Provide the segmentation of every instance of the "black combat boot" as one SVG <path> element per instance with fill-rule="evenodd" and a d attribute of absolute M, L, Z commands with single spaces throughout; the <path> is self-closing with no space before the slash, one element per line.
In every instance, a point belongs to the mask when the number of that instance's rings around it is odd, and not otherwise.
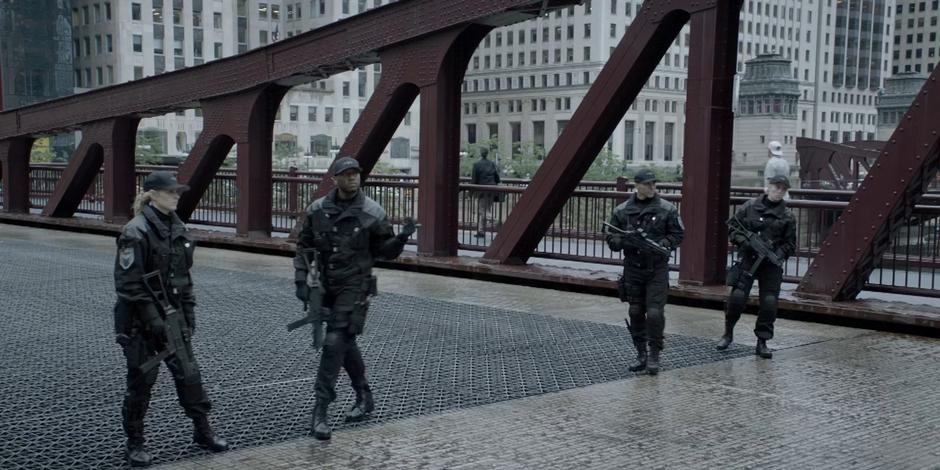
<path fill-rule="evenodd" d="M 729 326 L 726 323 L 724 333 L 719 341 L 716 345 L 716 349 L 720 351 L 727 350 L 733 341 L 733 325 Z"/>
<path fill-rule="evenodd" d="M 128 463 L 131 467 L 147 467 L 151 465 L 152 461 L 152 457 L 146 448 L 142 437 L 136 438 L 129 438 L 126 443 L 125 453 Z"/>
<path fill-rule="evenodd" d="M 143 422 L 142 417 L 144 413 L 133 414 L 133 416 L 140 416 L 140 419 L 129 419 L 129 415 L 132 415 L 127 405 L 121 410 L 124 418 L 122 423 L 127 439 L 125 447 L 125 453 L 128 463 L 132 467 L 146 467 L 151 465 L 152 461 L 152 456 L 145 446 Z"/>
<path fill-rule="evenodd" d="M 647 343 L 639 341 L 633 341 L 637 351 L 636 359 L 629 364 L 628 369 L 631 372 L 637 372 L 642 371 L 647 368 Z"/>
<path fill-rule="evenodd" d="M 355 404 L 347 411 L 345 417 L 346 421 L 353 422 L 361 421 L 367 418 L 374 410 L 374 403 L 371 391 L 367 385 L 365 388 L 356 391 L 357 397 Z"/>
<path fill-rule="evenodd" d="M 660 366 L 660 349 L 652 345 L 650 348 L 648 360 L 646 367 L 646 369 L 649 375 L 654 376 L 658 374 Z"/>
<path fill-rule="evenodd" d="M 773 356 L 772 352 L 767 346 L 765 339 L 758 339 L 756 347 L 756 354 L 762 358 L 769 359 Z"/>
<path fill-rule="evenodd" d="M 226 440 L 215 435 L 210 426 L 206 417 L 194 419 L 194 427 L 193 442 L 202 447 L 213 452 L 220 452 L 228 450 L 229 446 Z"/>
<path fill-rule="evenodd" d="M 319 440 L 329 440 L 331 437 L 331 428 L 329 424 L 328 412 L 328 404 L 318 401 L 315 406 L 313 413 L 313 433 L 315 438 Z"/>

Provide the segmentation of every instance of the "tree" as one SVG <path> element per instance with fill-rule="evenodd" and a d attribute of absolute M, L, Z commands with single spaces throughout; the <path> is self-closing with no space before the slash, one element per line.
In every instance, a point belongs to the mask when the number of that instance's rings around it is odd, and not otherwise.
<path fill-rule="evenodd" d="M 298 146 L 295 140 L 289 139 L 275 141 L 274 150 L 274 166 L 277 168 L 286 168 L 290 165 L 292 160 L 294 160 L 303 153 L 303 149 Z"/>
<path fill-rule="evenodd" d="M 33 144 L 30 155 L 30 163 L 49 163 L 56 160 L 56 156 L 51 146 L 51 139 L 48 137 L 44 137 L 36 140 Z"/>
<path fill-rule="evenodd" d="M 381 161 L 376 162 L 372 169 L 370 173 L 372 174 L 385 175 L 394 175 L 403 173 L 401 170 L 384 161 L 380 160 Z"/>
<path fill-rule="evenodd" d="M 511 158 L 501 160 L 500 165 L 504 174 L 511 177 L 530 179 L 535 173 L 541 165 L 546 156 L 546 152 L 543 146 L 531 142 L 518 142 L 513 144 L 513 154 Z"/>
<path fill-rule="evenodd" d="M 164 155 L 162 142 L 160 136 L 152 133 L 141 132 L 137 134 L 135 150 L 135 159 L 137 164 L 152 165 L 157 165 L 162 164 Z"/>
<path fill-rule="evenodd" d="M 582 179 L 584 181 L 613 181 L 624 174 L 626 167 L 623 160 L 618 156 L 605 147 L 598 155 Z"/>

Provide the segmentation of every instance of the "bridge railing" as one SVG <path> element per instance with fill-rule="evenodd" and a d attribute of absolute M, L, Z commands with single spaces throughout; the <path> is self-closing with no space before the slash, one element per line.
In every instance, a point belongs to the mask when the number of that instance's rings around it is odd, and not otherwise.
<path fill-rule="evenodd" d="M 605 242 L 601 223 L 608 219 L 613 209 L 629 197 L 632 185 L 622 180 L 615 182 L 583 182 L 568 201 L 536 249 L 535 257 L 614 265 L 622 264 L 622 253 L 610 251 Z M 869 279 L 867 289 L 908 294 L 940 297 L 937 272 L 940 267 L 940 195 L 926 194 L 915 208 L 909 221 L 892 234 L 890 247 Z M 485 251 L 525 190 L 528 180 L 508 179 L 500 186 L 474 186 L 465 177 L 461 182 L 458 203 L 458 240 L 460 250 Z M 853 191 L 809 190 L 793 189 L 788 204 L 798 221 L 797 253 L 786 262 L 784 274 L 786 281 L 797 282 L 807 270 L 820 245 L 852 196 Z M 297 214 L 312 198 L 323 177 L 323 173 L 274 171 L 273 180 L 272 229 L 277 232 L 289 232 L 294 225 Z M 418 201 L 418 178 L 406 175 L 371 175 L 363 190 L 384 207 L 393 223 L 398 224 L 406 216 L 416 216 Z M 190 223 L 218 227 L 234 227 L 236 222 L 236 190 L 234 169 L 222 169 L 217 174 L 192 215 Z M 52 164 L 33 164 L 30 171 L 30 200 L 33 208 L 41 208 L 48 200 L 65 166 Z M 100 217 L 103 211 L 103 187 L 99 176 L 91 187 L 77 211 L 87 216 Z M 485 218 L 482 237 L 477 237 L 479 192 L 483 190 L 499 193 L 501 201 L 494 203 Z M 731 211 L 761 193 L 762 188 L 732 187 Z M 681 183 L 664 183 L 659 185 L 661 195 L 682 209 Z M 140 166 L 137 171 L 138 188 L 145 176 L 158 167 Z M 677 270 L 681 257 L 681 248 L 672 255 L 670 263 Z M 729 264 L 734 255 L 729 246 Z"/>

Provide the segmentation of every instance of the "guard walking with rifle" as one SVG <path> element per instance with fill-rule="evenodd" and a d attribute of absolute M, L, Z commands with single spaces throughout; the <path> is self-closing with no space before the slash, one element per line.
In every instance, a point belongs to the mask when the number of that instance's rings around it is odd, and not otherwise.
<path fill-rule="evenodd" d="M 744 203 L 728 221 L 730 240 L 738 249 L 738 260 L 729 270 L 727 284 L 732 287 L 726 308 L 724 334 L 716 346 L 717 350 L 726 350 L 733 341 L 733 330 L 742 313 L 755 279 L 759 285 L 759 311 L 754 331 L 757 337 L 756 354 L 763 358 L 772 358 L 772 353 L 766 342 L 773 337 L 775 319 L 785 260 L 795 252 L 796 242 L 796 222 L 784 198 L 790 186 L 789 178 L 780 174 L 769 178 L 766 193 Z"/>
<path fill-rule="evenodd" d="M 190 272 L 195 246 L 184 225 L 175 212 L 180 194 L 188 189 L 169 172 L 155 171 L 144 180 L 142 193 L 137 196 L 134 205 L 135 217 L 125 225 L 118 239 L 114 273 L 117 300 L 114 310 L 116 340 L 122 346 L 127 364 L 127 386 L 122 409 L 123 427 L 127 437 L 126 456 L 131 466 L 149 466 L 152 458 L 145 445 L 144 422 L 160 363 L 164 361 L 173 375 L 179 402 L 194 424 L 193 442 L 214 452 L 228 450 L 228 443 L 214 433 L 208 421 L 211 403 L 204 389 L 199 368 L 193 354 L 191 339 L 196 327 L 194 308 L 196 304 Z"/>
<path fill-rule="evenodd" d="M 331 430 L 328 414 L 328 405 L 336 399 L 335 386 L 340 369 L 345 368 L 356 395 L 356 402 L 346 413 L 346 419 L 351 422 L 365 419 L 374 409 L 373 396 L 365 374 L 365 365 L 355 338 L 363 333 L 370 297 L 376 294 L 376 280 L 371 271 L 376 259 L 391 260 L 400 255 L 406 242 L 419 226 L 412 220 L 407 218 L 399 234 L 395 235 L 383 208 L 360 191 L 361 169 L 356 159 L 347 156 L 338 158 L 331 167 L 330 173 L 336 186 L 329 194 L 313 202 L 307 209 L 294 258 L 296 296 L 305 303 L 307 313 L 305 318 L 289 325 L 289 330 L 305 323 L 313 323 L 315 348 L 319 337 L 316 327 L 326 323 L 326 328 L 315 386 L 316 401 L 312 425 L 314 436 L 321 440 L 331 439 Z"/>
<path fill-rule="evenodd" d="M 660 367 L 660 353 L 664 347 L 663 334 L 665 323 L 664 310 L 668 293 L 668 262 L 671 252 L 683 241 L 684 231 L 676 206 L 660 197 L 656 190 L 656 176 L 650 169 L 642 169 L 635 176 L 636 190 L 630 199 L 616 207 L 606 225 L 606 242 L 613 252 L 623 250 L 624 272 L 618 283 L 621 301 L 629 302 L 627 325 L 637 352 L 636 360 L 629 365 L 629 371 L 636 372 L 645 370 L 651 375 L 657 375 Z"/>

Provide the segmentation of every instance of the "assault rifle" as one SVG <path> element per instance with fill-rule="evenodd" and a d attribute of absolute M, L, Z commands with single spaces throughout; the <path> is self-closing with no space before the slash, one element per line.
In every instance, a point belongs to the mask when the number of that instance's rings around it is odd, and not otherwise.
<path fill-rule="evenodd" d="M 607 222 L 602 223 L 608 230 L 612 230 L 619 234 L 626 235 L 628 240 L 632 240 L 632 245 L 641 251 L 650 254 L 656 254 L 667 258 L 671 255 L 671 250 L 652 240 L 648 237 L 645 231 L 639 228 L 628 230 L 624 230 L 612 225 Z"/>
<path fill-rule="evenodd" d="M 747 240 L 746 243 L 756 252 L 758 256 L 748 273 L 749 275 L 753 276 L 759 267 L 764 261 L 768 261 L 776 266 L 781 267 L 784 262 L 780 258 L 763 238 L 757 233 L 747 229 L 736 215 L 729 220 L 727 224 L 732 233 L 741 235 Z"/>
<path fill-rule="evenodd" d="M 287 330 L 291 331 L 307 324 L 312 324 L 313 349 L 316 350 L 322 347 L 325 335 L 323 324 L 331 311 L 322 305 L 325 294 L 325 289 L 320 279 L 319 264 L 319 252 L 315 249 L 306 249 L 301 252 L 301 256 L 307 268 L 306 282 L 308 295 L 307 300 L 304 304 L 304 317 L 287 325 Z M 307 256 L 312 253 L 313 257 L 313 262 Z"/>
<path fill-rule="evenodd" d="M 142 276 L 143 285 L 163 315 L 165 336 L 164 349 L 138 367 L 142 377 L 170 356 L 176 357 L 180 364 L 182 374 L 188 378 L 198 371 L 187 346 L 189 327 L 184 317 L 169 299 L 159 271 L 155 271 Z M 157 288 L 152 287 L 155 281 Z"/>

